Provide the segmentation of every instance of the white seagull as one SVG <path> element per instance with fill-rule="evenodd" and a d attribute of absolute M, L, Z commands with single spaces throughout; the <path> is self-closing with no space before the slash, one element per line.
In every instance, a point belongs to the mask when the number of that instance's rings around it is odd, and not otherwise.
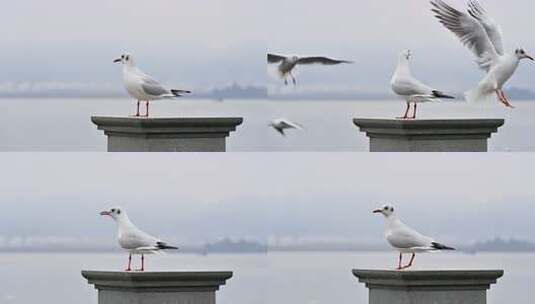
<path fill-rule="evenodd" d="M 476 58 L 476 62 L 480 69 L 484 70 L 486 74 L 476 87 L 465 93 L 465 97 L 467 101 L 473 103 L 486 101 L 494 92 L 497 96 L 498 100 L 508 107 L 513 107 L 501 88 L 505 83 L 514 73 L 518 66 L 520 60 L 525 58 L 533 60 L 522 48 L 518 48 L 512 53 L 504 53 L 501 29 L 487 13 L 477 0 L 470 0 L 468 3 L 468 14 L 461 12 L 447 4 L 441 0 L 433 0 L 431 3 L 433 7 L 432 11 L 441 24 L 454 33 L 461 41 L 466 46 L 472 51 Z"/>
<path fill-rule="evenodd" d="M 290 76 L 294 85 L 296 85 L 296 81 L 294 75 L 293 77 L 292 71 L 296 65 L 313 64 L 334 65 L 344 63 L 352 63 L 352 61 L 332 59 L 327 57 L 318 56 L 310 57 L 284 56 L 273 54 L 267 53 L 267 63 L 280 63 L 277 68 L 280 77 L 284 79 L 284 83 L 287 85 L 288 84 L 287 77 Z"/>
<path fill-rule="evenodd" d="M 404 115 L 400 118 L 405 119 L 409 118 L 413 119 L 416 117 L 417 107 L 417 103 L 427 102 L 436 100 L 440 98 L 455 98 L 445 94 L 440 91 L 422 83 L 411 75 L 409 64 L 409 60 L 411 56 L 410 50 L 405 50 L 400 54 L 397 66 L 391 80 L 391 87 L 395 94 L 403 97 L 406 101 L 406 109 Z M 414 105 L 413 114 L 410 118 L 408 114 L 411 101 Z"/>
<path fill-rule="evenodd" d="M 128 265 L 125 271 L 131 271 L 131 265 L 132 255 L 135 254 L 141 255 L 141 267 L 138 271 L 144 271 L 144 254 L 153 254 L 165 249 L 178 249 L 177 247 L 171 246 L 165 242 L 144 232 L 139 229 L 132 223 L 123 208 L 115 207 L 107 211 L 100 212 L 100 215 L 105 216 L 110 216 L 117 223 L 118 229 L 118 241 L 120 246 L 129 252 Z"/>
<path fill-rule="evenodd" d="M 274 119 L 267 125 L 273 128 L 282 135 L 285 136 L 284 130 L 287 129 L 297 129 L 302 130 L 303 128 L 302 126 L 296 123 L 283 118 L 278 118 L 280 119 Z"/>
<path fill-rule="evenodd" d="M 149 102 L 153 100 L 166 99 L 180 97 L 185 93 L 191 93 L 190 91 L 177 89 L 168 89 L 161 85 L 157 80 L 146 74 L 136 67 L 132 55 L 128 53 L 124 53 L 118 58 L 113 61 L 115 63 L 121 63 L 123 66 L 123 82 L 126 89 L 130 96 L 137 99 L 137 110 L 134 116 L 139 117 L 140 115 L 139 109 L 140 105 L 140 101 L 145 101 L 146 109 L 145 117 L 149 117 Z"/>
<path fill-rule="evenodd" d="M 387 205 L 380 209 L 373 210 L 373 213 L 380 213 L 384 215 L 386 221 L 385 236 L 389 244 L 400 252 L 397 270 L 405 269 L 412 266 L 416 253 L 441 250 L 455 250 L 455 249 L 436 242 L 432 238 L 423 235 L 409 227 L 399 220 L 392 206 Z M 412 254 L 409 264 L 402 266 L 402 253 L 412 253 Z"/>

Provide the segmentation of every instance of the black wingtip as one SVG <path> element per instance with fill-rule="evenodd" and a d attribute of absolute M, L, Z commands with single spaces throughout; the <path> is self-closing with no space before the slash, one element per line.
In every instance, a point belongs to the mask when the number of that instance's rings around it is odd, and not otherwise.
<path fill-rule="evenodd" d="M 438 98 L 455 99 L 455 97 L 448 95 L 436 90 L 432 91 L 433 96 Z"/>
<path fill-rule="evenodd" d="M 174 89 L 170 89 L 171 93 L 177 97 L 181 97 L 182 95 L 180 94 L 186 94 L 184 93 L 188 94 L 192 92 L 188 90 L 182 90 Z"/>
<path fill-rule="evenodd" d="M 434 249 L 441 250 L 456 250 L 455 248 L 444 245 L 436 242 L 432 242 L 431 244 Z"/>
<path fill-rule="evenodd" d="M 160 249 L 179 249 L 178 247 L 172 246 L 166 244 L 161 242 L 157 242 L 157 247 Z"/>

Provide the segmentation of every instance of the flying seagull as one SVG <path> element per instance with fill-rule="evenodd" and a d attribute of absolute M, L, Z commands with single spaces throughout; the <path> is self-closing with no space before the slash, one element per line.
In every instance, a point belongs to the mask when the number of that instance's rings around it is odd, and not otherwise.
<path fill-rule="evenodd" d="M 411 267 L 415 257 L 415 253 L 443 250 L 455 250 L 455 249 L 436 242 L 431 238 L 423 235 L 409 227 L 399 220 L 392 206 L 387 205 L 380 209 L 373 210 L 373 213 L 380 213 L 385 216 L 386 223 L 385 236 L 389 244 L 400 252 L 397 270 L 405 269 L 405 268 Z M 412 253 L 410 261 L 407 265 L 402 266 L 402 253 Z"/>
<path fill-rule="evenodd" d="M 294 75 L 293 77 L 292 71 L 295 67 L 297 65 L 314 64 L 333 65 L 344 63 L 352 63 L 352 61 L 332 59 L 327 57 L 317 56 L 312 57 L 284 56 L 273 54 L 267 53 L 267 63 L 279 63 L 277 69 L 279 74 L 281 78 L 283 78 L 286 85 L 288 84 L 287 77 L 290 76 L 294 85 L 296 85 L 296 81 Z"/>
<path fill-rule="evenodd" d="M 432 11 L 441 24 L 454 33 L 461 41 L 464 45 L 472 51 L 476 58 L 476 62 L 480 69 L 484 70 L 486 74 L 476 87 L 465 93 L 466 100 L 473 103 L 482 102 L 495 93 L 499 101 L 508 107 L 513 107 L 501 88 L 505 83 L 514 73 L 518 66 L 520 60 L 525 58 L 533 60 L 522 48 L 518 48 L 512 53 L 504 53 L 501 29 L 487 13 L 477 0 L 469 0 L 467 13 L 461 12 L 447 4 L 441 0 L 432 0 Z"/>
<path fill-rule="evenodd" d="M 391 80 L 391 88 L 396 94 L 403 97 L 406 101 L 406 109 L 404 115 L 399 118 L 406 119 L 410 118 L 413 119 L 416 117 L 417 107 L 417 103 L 433 101 L 442 98 L 455 98 L 445 94 L 440 91 L 422 83 L 411 75 L 409 64 L 409 60 L 411 56 L 410 50 L 405 50 L 400 54 L 397 66 Z M 414 105 L 413 113 L 411 117 L 408 116 L 411 101 Z"/>
<path fill-rule="evenodd" d="M 123 66 L 123 82 L 126 89 L 130 96 L 137 99 L 137 110 L 134 116 L 137 117 L 141 116 L 148 117 L 149 115 L 149 102 L 153 100 L 165 99 L 179 97 L 186 93 L 191 93 L 190 91 L 177 89 L 168 89 L 161 85 L 157 80 L 146 74 L 136 67 L 132 55 L 128 53 L 124 53 L 118 58 L 113 61 L 115 63 L 121 63 Z M 140 115 L 139 107 L 141 101 L 145 101 L 146 108 L 146 112 L 144 115 Z"/>
<path fill-rule="evenodd" d="M 141 255 L 141 267 L 138 271 L 144 271 L 144 254 L 150 254 L 157 253 L 161 250 L 168 249 L 178 249 L 177 247 L 171 246 L 165 242 L 144 232 L 139 229 L 132 223 L 123 208 L 115 207 L 107 211 L 100 212 L 100 215 L 105 216 L 110 216 L 117 223 L 118 229 L 118 241 L 120 246 L 129 252 L 128 265 L 125 271 L 131 271 L 131 265 L 132 255 L 135 254 Z"/>
<path fill-rule="evenodd" d="M 278 118 L 280 119 L 274 119 L 267 125 L 273 128 L 282 135 L 285 136 L 284 130 L 287 129 L 297 129 L 302 130 L 303 128 L 302 126 L 298 124 L 283 118 Z"/>

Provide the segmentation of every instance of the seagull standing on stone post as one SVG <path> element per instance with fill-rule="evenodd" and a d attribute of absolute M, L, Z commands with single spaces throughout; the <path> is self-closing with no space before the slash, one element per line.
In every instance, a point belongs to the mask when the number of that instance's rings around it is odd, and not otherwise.
<path fill-rule="evenodd" d="M 527 59 L 534 60 L 522 48 L 518 48 L 512 53 L 504 53 L 501 29 L 487 13 L 477 0 L 469 0 L 468 5 L 467 14 L 460 11 L 452 7 L 441 0 L 431 0 L 432 10 L 439 22 L 456 35 L 466 47 L 472 51 L 476 58 L 476 62 L 480 69 L 484 70 L 486 74 L 476 87 L 465 93 L 465 97 L 468 102 L 472 103 L 485 102 L 492 94 L 496 94 L 498 100 L 507 107 L 513 107 L 502 89 L 503 86 L 514 73 L 521 59 Z"/>
<path fill-rule="evenodd" d="M 178 247 L 170 246 L 165 242 L 142 231 L 132 223 L 123 208 L 115 207 L 109 210 L 100 212 L 100 215 L 105 216 L 109 216 L 117 223 L 118 231 L 117 237 L 120 246 L 129 252 L 128 265 L 125 271 L 132 271 L 131 267 L 132 255 L 135 254 L 141 255 L 141 268 L 137 271 L 144 271 L 144 254 L 152 254 L 159 253 L 159 251 L 167 249 L 178 249 Z"/>
<path fill-rule="evenodd" d="M 409 62 L 411 55 L 410 50 L 405 50 L 400 54 L 396 68 L 391 80 L 391 87 L 395 94 L 403 97 L 406 101 L 406 109 L 404 114 L 400 119 L 412 119 L 416 118 L 417 106 L 418 103 L 428 102 L 444 98 L 452 99 L 454 97 L 445 94 L 421 82 L 413 77 L 410 71 Z M 413 114 L 409 117 L 410 103 L 414 103 Z"/>
<path fill-rule="evenodd" d="M 149 115 L 149 102 L 153 100 L 176 98 L 181 96 L 186 93 L 191 93 L 190 91 L 178 89 L 167 89 L 156 80 L 150 76 L 144 73 L 136 67 L 132 55 L 128 53 L 124 53 L 118 58 L 113 61 L 115 63 L 121 63 L 123 66 L 123 82 L 126 89 L 130 96 L 137 99 L 137 110 L 134 116 L 137 117 L 141 116 L 148 117 Z M 146 111 L 145 115 L 140 115 L 139 107 L 141 101 L 145 101 Z"/>
<path fill-rule="evenodd" d="M 284 56 L 273 54 L 267 53 L 267 63 L 279 63 L 277 70 L 280 76 L 284 81 L 285 85 L 289 84 L 288 83 L 287 79 L 289 75 L 294 85 L 296 85 L 296 80 L 291 71 L 298 65 L 319 64 L 326 65 L 335 65 L 343 63 L 352 63 L 352 61 L 332 59 L 327 57 L 320 56 L 308 57 L 288 56 Z"/>
<path fill-rule="evenodd" d="M 385 228 L 385 235 L 386 239 L 390 245 L 399 251 L 399 258 L 397 270 L 405 269 L 412 266 L 415 257 L 415 253 L 436 251 L 443 250 L 455 250 L 455 249 L 436 242 L 432 238 L 423 235 L 409 227 L 399 220 L 392 206 L 387 205 L 379 209 L 374 210 L 373 213 L 381 213 L 385 218 L 386 227 Z M 410 261 L 407 265 L 403 266 L 402 267 L 402 253 L 412 253 Z"/>

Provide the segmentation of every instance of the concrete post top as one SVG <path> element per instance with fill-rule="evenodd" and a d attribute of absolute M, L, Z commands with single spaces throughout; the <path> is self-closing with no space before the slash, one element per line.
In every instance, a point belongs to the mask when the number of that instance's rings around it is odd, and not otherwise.
<path fill-rule="evenodd" d="M 496 283 L 497 279 L 503 276 L 503 270 L 427 270 L 409 271 L 358 269 L 352 269 L 353 275 L 359 279 L 359 282 L 364 282 L 368 288 L 394 288 L 427 289 L 431 288 L 436 289 L 489 289 L 491 284 Z"/>
<path fill-rule="evenodd" d="M 364 131 L 368 131 L 368 129 L 382 129 L 383 132 L 390 129 L 395 130 L 404 130 L 405 132 L 409 132 L 417 130 L 427 130 L 448 129 L 469 132 L 474 129 L 488 129 L 489 132 L 495 132 L 497 128 L 504 124 L 504 119 L 453 119 L 416 119 L 412 120 L 392 119 L 355 118 L 354 117 L 353 123 Z"/>
<path fill-rule="evenodd" d="M 105 130 L 109 128 L 119 127 L 141 129 L 178 129 L 189 128 L 226 129 L 226 131 L 232 131 L 243 122 L 243 118 L 237 117 L 188 117 L 166 118 L 150 118 L 128 117 L 124 117 L 92 116 L 90 120 L 100 128 Z"/>
<path fill-rule="evenodd" d="M 225 284 L 227 280 L 231 278 L 233 274 L 231 271 L 211 272 L 205 271 L 193 272 L 189 271 L 167 272 L 135 272 L 113 271 L 94 271 L 82 270 L 82 276 L 87 279 L 89 284 L 94 284 L 96 289 L 153 289 L 178 290 L 182 289 L 195 290 L 217 290 L 220 286 Z"/>

